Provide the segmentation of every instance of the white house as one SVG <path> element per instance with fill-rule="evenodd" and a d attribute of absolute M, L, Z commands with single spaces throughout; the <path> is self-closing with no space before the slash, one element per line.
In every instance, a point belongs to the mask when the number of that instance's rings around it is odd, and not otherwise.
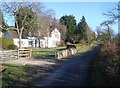
<path fill-rule="evenodd" d="M 43 37 L 40 37 L 40 40 L 37 39 L 36 37 L 28 37 L 29 40 L 29 43 L 31 43 L 31 44 L 33 47 L 39 47 L 39 41 L 40 41 L 40 46 L 41 48 L 52 48 L 52 47 L 57 47 L 58 45 L 60 45 L 61 35 L 60 32 L 59 32 L 56 27 L 54 30 L 51 31 L 50 33 L 48 33 L 49 35 L 46 37 L 43 36 Z M 32 43 L 31 43 L 32 42 Z"/>
<path fill-rule="evenodd" d="M 58 45 L 60 45 L 61 38 L 61 34 L 60 33 L 57 29 L 56 27 L 54 30 L 53 30 L 49 33 L 48 34 L 50 35 L 44 36 L 39 38 L 39 41 L 38 38 L 34 37 L 29 37 L 26 39 L 21 39 L 22 43 L 22 45 L 20 46 L 25 47 L 29 47 L 30 46 L 35 47 L 39 47 L 39 44 L 41 48 L 47 48 L 58 47 Z M 4 32 L 4 37 L 7 38 L 13 38 L 14 43 L 18 48 L 19 46 L 19 40 L 18 35 L 16 31 L 7 31 L 9 32 Z M 2 36 L 1 30 L 0 32 L 0 36 Z"/>
<path fill-rule="evenodd" d="M 19 46 L 19 42 L 20 44 L 19 40 L 18 35 L 16 31 L 7 31 L 9 32 L 5 32 L 4 35 L 5 38 L 13 38 L 14 43 L 18 48 Z M 21 44 L 22 42 L 21 47 L 28 47 L 29 46 L 28 39 L 21 39 Z"/>
<path fill-rule="evenodd" d="M 58 47 L 59 44 L 60 46 L 61 35 L 59 31 L 58 31 L 56 27 L 55 29 L 51 31 L 48 37 L 42 37 L 44 38 L 40 40 L 40 46 L 44 47 L 43 48 L 47 47 L 50 48 L 54 47 Z"/>
<path fill-rule="evenodd" d="M 28 39 L 21 39 L 21 46 L 24 47 L 28 47 L 29 46 Z M 14 43 L 18 48 L 19 46 L 19 39 L 17 38 L 13 38 Z"/>

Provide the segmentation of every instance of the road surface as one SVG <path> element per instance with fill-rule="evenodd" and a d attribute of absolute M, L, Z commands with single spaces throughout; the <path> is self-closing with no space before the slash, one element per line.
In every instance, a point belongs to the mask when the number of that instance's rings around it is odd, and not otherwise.
<path fill-rule="evenodd" d="M 32 85 L 37 86 L 89 86 L 90 84 L 90 80 L 91 66 L 93 59 L 95 59 L 97 55 L 97 52 L 99 48 L 99 46 L 96 47 L 89 51 L 81 55 L 74 58 L 69 61 L 64 65 L 49 76 L 46 78 L 42 80 L 37 80 L 32 83 Z"/>

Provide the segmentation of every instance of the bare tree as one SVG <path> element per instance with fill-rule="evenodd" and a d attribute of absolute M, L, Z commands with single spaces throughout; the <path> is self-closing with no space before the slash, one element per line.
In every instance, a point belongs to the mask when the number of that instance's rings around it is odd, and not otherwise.
<path fill-rule="evenodd" d="M 30 14 L 26 14 L 22 13 L 24 14 L 23 19 L 19 25 L 19 23 L 17 19 L 18 14 L 19 16 L 20 10 L 21 9 L 25 6 L 33 10 L 33 12 L 38 13 L 40 12 L 38 8 L 39 7 L 41 6 L 35 3 L 29 3 L 25 2 L 27 3 L 23 2 L 10 2 L 8 3 L 2 3 L 2 10 L 6 13 L 4 14 L 10 15 L 10 17 L 14 19 L 14 24 L 15 22 L 16 27 L 12 27 L 12 29 L 16 30 L 18 34 L 19 38 L 19 48 L 21 48 L 21 43 L 23 42 L 21 42 L 23 31 L 24 29 L 25 31 L 25 26 L 32 24 L 36 21 L 35 19 L 31 19 L 29 22 L 26 20 L 29 15 Z M 10 26 L 7 30 L 11 29 L 11 28 Z"/>
<path fill-rule="evenodd" d="M 105 15 L 109 17 L 109 21 L 108 19 L 106 22 L 108 26 L 108 22 L 109 24 L 113 24 L 117 22 L 118 22 L 118 35 L 120 38 L 120 1 L 117 3 L 115 3 L 115 7 L 114 8 L 110 10 L 105 13 L 102 14 Z M 120 41 L 119 39 L 118 41 Z"/>
<path fill-rule="evenodd" d="M 107 32 L 108 34 L 107 41 L 111 42 L 111 38 L 110 25 L 112 24 L 111 21 L 105 21 L 99 25 L 107 27 Z"/>
<path fill-rule="evenodd" d="M 116 23 L 117 20 L 120 19 L 120 1 L 117 3 L 115 3 L 115 7 L 112 9 L 102 14 L 108 16 L 110 19 L 107 21 L 112 24 L 115 23 Z"/>
<path fill-rule="evenodd" d="M 119 27 L 120 23 L 119 25 L 120 21 L 120 2 L 116 3 L 114 4 L 116 4 L 114 8 L 110 10 L 105 13 L 102 14 L 109 17 L 109 20 L 107 20 L 101 23 L 100 25 L 103 26 L 107 27 L 108 37 L 108 41 L 111 42 L 111 38 L 110 29 L 110 25 L 115 24 L 118 20 L 118 30 L 120 30 L 120 25 Z"/>
<path fill-rule="evenodd" d="M 38 17 L 37 17 L 36 29 L 34 35 L 36 35 L 36 37 L 38 37 L 38 40 L 39 40 L 39 47 L 40 47 L 40 38 L 44 36 L 47 37 L 47 43 L 48 43 L 49 32 L 50 33 L 50 26 L 51 26 L 51 23 L 54 17 L 54 13 L 53 10 L 46 10 L 47 11 L 43 10 L 40 15 L 38 15 Z M 47 46 L 47 47 L 49 47 Z M 48 45 L 48 44 L 47 44 Z"/>

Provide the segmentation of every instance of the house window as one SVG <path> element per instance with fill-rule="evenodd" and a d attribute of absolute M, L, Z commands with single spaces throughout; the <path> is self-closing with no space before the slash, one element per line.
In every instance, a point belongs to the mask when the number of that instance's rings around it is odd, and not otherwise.
<path fill-rule="evenodd" d="M 33 41 L 29 41 L 29 45 L 32 45 L 33 43 Z"/>
<path fill-rule="evenodd" d="M 59 39 L 59 35 L 55 34 L 55 36 L 58 40 Z"/>

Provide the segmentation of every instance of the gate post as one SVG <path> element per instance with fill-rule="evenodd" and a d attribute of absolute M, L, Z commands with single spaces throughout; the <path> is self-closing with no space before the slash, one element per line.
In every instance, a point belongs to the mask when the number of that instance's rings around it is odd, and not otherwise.
<path fill-rule="evenodd" d="M 18 60 L 19 58 L 19 48 L 18 50 Z"/>

